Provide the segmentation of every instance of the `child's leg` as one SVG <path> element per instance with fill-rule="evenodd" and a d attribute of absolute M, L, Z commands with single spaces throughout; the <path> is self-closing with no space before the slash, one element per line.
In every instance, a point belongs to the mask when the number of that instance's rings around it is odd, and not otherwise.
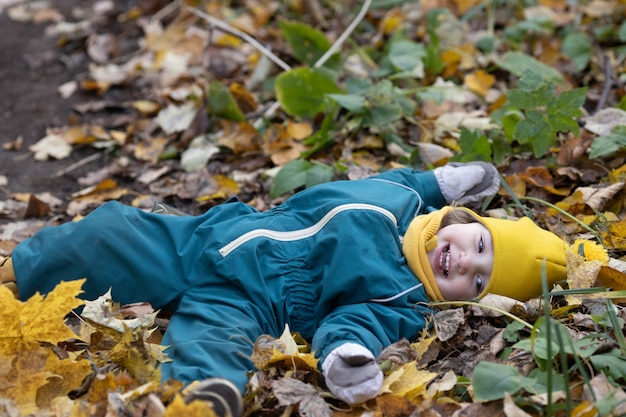
<path fill-rule="evenodd" d="M 66 281 L 87 278 L 82 298 L 94 299 L 112 288 L 113 300 L 123 303 L 146 301 L 158 309 L 169 304 L 175 306 L 181 294 L 190 284 L 187 280 L 203 246 L 202 240 L 194 232 L 203 219 L 199 217 L 187 216 L 182 217 L 148 213 L 138 209 L 111 202 L 99 208 L 80 221 L 44 229 L 15 248 L 12 257 L 20 297 L 25 300 L 36 292 L 47 293 L 62 280 Z"/>
<path fill-rule="evenodd" d="M 221 286 L 194 289 L 192 293 L 185 295 L 177 311 L 173 316 L 161 344 L 171 347 L 166 352 L 173 361 L 162 365 L 162 379 L 173 378 L 187 382 L 213 377 L 219 377 L 227 379 L 234 383 L 243 393 L 248 379 L 247 371 L 255 370 L 251 358 L 254 343 L 261 334 L 268 334 L 277 337 L 283 329 L 276 329 L 275 320 L 270 319 L 271 311 L 260 304 L 256 304 L 245 298 L 237 289 Z"/>

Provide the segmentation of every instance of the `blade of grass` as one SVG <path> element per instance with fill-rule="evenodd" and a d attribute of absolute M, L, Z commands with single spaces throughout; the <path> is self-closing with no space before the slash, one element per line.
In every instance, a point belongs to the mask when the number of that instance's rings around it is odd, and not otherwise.
<path fill-rule="evenodd" d="M 626 341 L 623 334 L 623 331 L 620 325 L 616 313 L 615 315 L 614 307 L 613 303 L 611 299 L 606 299 L 607 308 L 607 312 L 612 325 L 614 331 L 615 337 L 620 347 L 620 350 L 623 356 L 626 356 Z"/>
<path fill-rule="evenodd" d="M 546 201 L 538 198 L 525 196 L 526 197 L 519 197 L 519 200 L 525 200 L 537 202 L 544 205 L 549 207 L 559 212 L 573 221 L 577 223 L 584 229 L 588 231 L 594 235 L 598 241 L 602 241 L 602 240 L 597 231 L 584 223 L 577 218 L 561 208 Z"/>
<path fill-rule="evenodd" d="M 551 417 L 553 412 L 553 406 L 552 402 L 553 392 L 552 394 L 553 369 L 549 362 L 552 357 L 551 320 L 551 307 L 546 268 L 545 258 L 542 263 L 541 273 L 542 283 L 542 298 L 544 305 L 544 319 L 546 324 L 545 328 L 546 332 L 545 336 L 547 341 L 546 345 L 548 364 L 546 371 L 547 387 L 547 393 L 546 416 Z"/>
<path fill-rule="evenodd" d="M 495 311 L 516 321 L 517 321 L 532 331 L 534 326 L 527 322 L 512 314 L 511 313 L 496 307 L 486 305 L 478 302 L 468 301 L 439 301 L 435 302 L 432 302 L 428 305 L 433 306 L 455 305 L 453 306 L 471 305 L 476 306 L 481 308 L 485 308 L 490 310 Z"/>

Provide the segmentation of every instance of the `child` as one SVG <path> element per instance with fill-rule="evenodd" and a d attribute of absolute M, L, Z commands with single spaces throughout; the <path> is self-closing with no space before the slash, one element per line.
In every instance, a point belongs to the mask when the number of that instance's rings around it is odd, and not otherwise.
<path fill-rule="evenodd" d="M 112 288 L 113 299 L 122 303 L 148 301 L 156 308 L 174 312 L 163 341 L 173 362 L 162 364 L 162 376 L 188 382 L 207 378 L 198 396 L 212 401 L 222 414 L 241 415 L 240 391 L 244 391 L 254 342 L 260 334 L 281 335 L 284 325 L 310 339 L 330 391 L 338 398 L 352 405 L 376 397 L 384 378 L 374 359 L 384 347 L 403 338 L 414 339 L 426 324 L 428 300 L 469 300 L 491 292 L 525 300 L 541 294 L 541 267 L 545 257 L 550 284 L 565 278 L 565 245 L 557 236 L 534 225 L 529 219 L 513 221 L 480 217 L 466 208 L 443 207 L 447 204 L 477 202 L 499 190 L 499 175 L 493 166 L 483 163 L 445 165 L 432 171 L 394 170 L 363 180 L 330 182 L 302 191 L 268 212 L 259 212 L 245 203 L 231 201 L 215 207 L 200 216 L 175 216 L 150 213 L 112 202 L 97 209 L 80 221 L 46 229 L 18 245 L 0 272 L 3 282 L 16 284 L 21 299 L 50 291 L 59 281 L 86 278 L 84 298 L 93 299 Z"/>

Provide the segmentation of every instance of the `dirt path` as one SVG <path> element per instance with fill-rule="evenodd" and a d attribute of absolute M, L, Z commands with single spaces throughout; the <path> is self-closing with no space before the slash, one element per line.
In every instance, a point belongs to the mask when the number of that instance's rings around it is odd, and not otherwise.
<path fill-rule="evenodd" d="M 64 100 L 56 90 L 60 85 L 74 78 L 87 67 L 84 52 L 70 50 L 71 46 L 62 49 L 55 45 L 56 39 L 44 36 L 45 24 L 12 21 L 4 11 L 0 16 L 0 140 L 4 146 L 23 137 L 22 149 L 9 151 L 1 147 L 0 152 L 0 175 L 8 178 L 8 185 L 1 189 L 4 193 L 48 191 L 59 197 L 79 189 L 75 179 L 88 171 L 96 168 L 96 162 L 65 175 L 56 177 L 56 173 L 94 152 L 91 148 L 75 151 L 68 159 L 39 162 L 33 159 L 28 147 L 46 135 L 46 128 L 68 125 L 72 112 L 71 106 L 81 100 L 79 96 Z M 80 0 L 58 0 L 53 3 L 66 17 L 74 6 L 80 4 Z M 8 197 L 0 192 L 0 200 Z"/>

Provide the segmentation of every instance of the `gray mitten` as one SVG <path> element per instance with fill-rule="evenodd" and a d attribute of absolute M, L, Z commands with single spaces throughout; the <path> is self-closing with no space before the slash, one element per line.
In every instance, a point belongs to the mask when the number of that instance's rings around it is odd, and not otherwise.
<path fill-rule="evenodd" d="M 375 397 L 381 389 L 383 381 L 383 374 L 372 353 L 364 347 L 355 343 L 346 343 L 332 350 L 323 363 L 322 369 L 326 384 L 330 390 L 336 397 L 349 404 L 358 404 Z"/>
<path fill-rule="evenodd" d="M 487 197 L 495 194 L 498 190 L 500 186 L 500 177 L 498 171 L 492 164 L 477 161 L 466 163 L 450 163 L 433 170 L 443 196 L 448 204 L 455 203 L 461 205 L 480 201 Z"/>

